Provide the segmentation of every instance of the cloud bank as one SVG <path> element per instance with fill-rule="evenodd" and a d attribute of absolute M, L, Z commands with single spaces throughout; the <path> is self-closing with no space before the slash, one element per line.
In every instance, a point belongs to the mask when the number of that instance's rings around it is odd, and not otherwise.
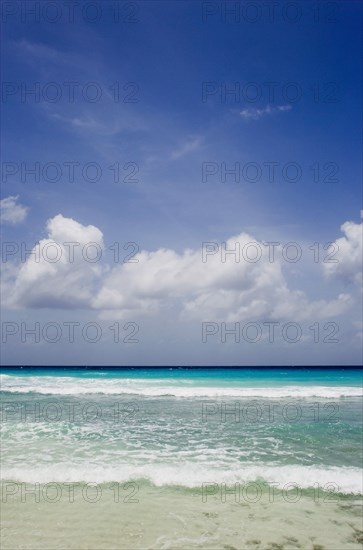
<path fill-rule="evenodd" d="M 93 225 L 86 226 L 59 214 L 47 222 L 47 238 L 40 240 L 24 263 L 7 269 L 8 276 L 4 285 L 4 304 L 10 308 L 57 308 L 68 309 L 81 308 L 98 311 L 101 318 L 127 318 L 130 314 L 134 316 L 155 315 L 166 310 L 174 310 L 180 318 L 210 321 L 233 321 L 257 319 L 276 321 L 290 320 L 305 321 L 336 317 L 348 310 L 354 302 L 350 294 L 343 293 L 331 300 L 310 300 L 304 291 L 290 287 L 282 268 L 281 259 L 270 263 L 267 254 L 255 263 L 246 261 L 236 262 L 234 256 L 228 255 L 223 263 L 220 254 L 211 254 L 203 263 L 201 249 L 188 249 L 180 254 L 173 250 L 161 248 L 155 251 L 141 251 L 133 258 L 138 263 L 122 263 L 108 266 L 101 256 L 105 248 L 102 231 Z M 346 236 L 336 241 L 339 245 L 340 261 L 336 264 L 325 264 L 324 268 L 329 276 L 343 275 L 348 280 L 358 284 L 358 271 L 359 225 L 347 221 L 342 227 Z M 237 242 L 242 246 L 252 242 L 259 243 L 250 235 L 244 232 L 226 241 L 226 248 L 233 249 Z"/>

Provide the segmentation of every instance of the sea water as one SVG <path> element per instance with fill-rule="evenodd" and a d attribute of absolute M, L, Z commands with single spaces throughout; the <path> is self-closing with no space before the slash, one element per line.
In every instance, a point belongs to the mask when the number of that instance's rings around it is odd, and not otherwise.
<path fill-rule="evenodd" d="M 24 548 L 64 549 L 189 549 L 196 548 L 233 549 L 295 549 L 334 550 L 362 548 L 362 372 L 356 369 L 277 368 L 235 369 L 218 368 L 76 369 L 3 369 L 1 376 L 2 523 L 1 544 L 3 549 Z"/>

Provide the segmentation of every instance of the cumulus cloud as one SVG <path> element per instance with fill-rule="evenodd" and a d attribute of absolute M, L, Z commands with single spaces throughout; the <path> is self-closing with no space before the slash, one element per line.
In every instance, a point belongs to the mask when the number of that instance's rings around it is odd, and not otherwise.
<path fill-rule="evenodd" d="M 102 232 L 93 225 L 85 226 L 72 219 L 58 215 L 47 222 L 48 238 L 42 239 L 34 246 L 25 263 L 21 264 L 12 285 L 6 280 L 6 289 L 5 304 L 9 307 L 28 307 L 32 308 L 53 307 L 65 308 L 88 307 L 95 291 L 95 285 L 103 271 L 100 263 L 91 261 L 104 249 Z"/>
<path fill-rule="evenodd" d="M 19 196 L 10 196 L 5 198 L 0 201 L 0 218 L 2 223 L 7 223 L 13 225 L 15 225 L 23 222 L 27 216 L 28 208 L 18 203 Z"/>
<path fill-rule="evenodd" d="M 135 316 L 153 315 L 168 309 L 175 309 L 183 318 L 210 321 L 222 320 L 226 322 L 251 319 L 308 321 L 339 316 L 352 306 L 352 298 L 347 294 L 342 294 L 330 301 L 323 300 L 311 301 L 303 291 L 290 289 L 282 269 L 281 260 L 270 262 L 268 254 L 263 254 L 257 262 L 258 249 L 263 250 L 264 245 L 245 232 L 231 238 L 222 247 L 212 244 L 205 248 L 204 261 L 202 261 L 202 248 L 193 250 L 189 249 L 180 254 L 171 249 L 159 249 L 155 251 L 141 251 L 133 258 L 138 263 L 124 263 L 111 267 L 103 264 L 102 257 L 104 246 L 102 231 L 91 225 L 85 226 L 72 219 L 58 215 L 47 222 L 48 236 L 37 243 L 25 264 L 7 270 L 6 291 L 8 307 L 49 308 L 84 308 L 97 310 L 102 318 L 127 318 L 131 314 Z M 231 250 L 239 248 L 241 252 L 236 255 L 231 254 L 223 255 L 221 249 Z M 253 243 L 252 249 L 247 253 L 248 243 Z"/>
<path fill-rule="evenodd" d="M 262 255 L 260 260 L 256 262 L 243 261 L 237 262 L 234 256 L 226 255 L 225 261 L 221 261 L 221 254 L 217 253 L 206 257 L 203 263 L 201 250 L 187 250 L 182 254 L 178 254 L 172 250 L 161 249 L 154 252 L 141 252 L 138 256 L 137 270 L 133 264 L 124 264 L 113 269 L 106 277 L 102 287 L 92 303 L 93 307 L 102 310 L 105 317 L 121 316 L 124 308 L 129 312 L 144 310 L 154 313 L 163 307 L 178 303 L 185 318 L 214 321 L 223 320 L 227 322 L 255 318 L 270 320 L 294 319 L 295 321 L 325 318 L 339 315 L 347 310 L 352 304 L 351 296 L 343 294 L 331 302 L 322 300 L 310 302 L 304 292 L 290 290 L 283 274 L 280 262 L 269 263 L 267 255 Z M 226 241 L 226 250 L 235 249 L 237 242 L 241 250 L 251 242 L 262 250 L 263 246 L 245 232 Z"/>
<path fill-rule="evenodd" d="M 325 273 L 328 278 L 338 278 L 347 284 L 362 285 L 362 258 L 363 248 L 362 244 L 363 228 L 363 223 L 358 224 L 351 221 L 346 221 L 341 227 L 344 236 L 334 241 L 333 246 L 335 252 L 334 256 L 335 262 L 327 263 L 323 264 Z"/>
<path fill-rule="evenodd" d="M 257 108 L 247 108 L 241 111 L 240 114 L 241 117 L 246 120 L 258 120 L 267 115 L 274 114 L 281 112 L 289 111 L 292 109 L 291 105 L 282 105 L 274 107 L 270 105 L 265 106 L 267 107 L 261 109 Z"/>

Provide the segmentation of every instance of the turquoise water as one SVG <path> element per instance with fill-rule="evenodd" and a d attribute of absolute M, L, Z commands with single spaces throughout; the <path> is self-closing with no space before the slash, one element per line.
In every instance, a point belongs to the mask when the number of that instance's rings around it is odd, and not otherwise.
<path fill-rule="evenodd" d="M 298 367 L 292 368 L 267 368 L 263 367 L 255 368 L 198 368 L 194 367 L 162 368 L 117 368 L 113 367 L 91 368 L 61 368 L 41 367 L 37 368 L 18 367 L 4 369 L 2 373 L 14 376 L 46 376 L 84 378 L 102 377 L 108 379 L 124 379 L 177 380 L 181 383 L 186 382 L 228 385 L 232 383 L 249 386 L 253 384 L 264 386 L 297 383 L 303 385 L 336 385 L 363 386 L 363 370 L 356 368 L 321 368 L 317 367 L 303 368 Z"/>
<path fill-rule="evenodd" d="M 70 483 L 98 484 L 103 487 L 116 483 L 135 483 L 139 497 L 154 494 L 153 506 L 160 506 L 159 515 L 165 515 L 177 496 L 184 512 L 179 515 L 185 523 L 188 512 L 206 514 L 201 499 L 206 484 L 212 484 L 217 494 L 210 495 L 220 503 L 219 487 L 245 487 L 255 483 L 265 491 L 272 487 L 289 492 L 299 490 L 304 501 L 317 506 L 317 534 L 323 521 L 340 523 L 345 513 L 344 525 L 354 525 L 354 535 L 344 532 L 344 547 L 353 548 L 358 539 L 356 510 L 352 505 L 348 512 L 345 503 L 362 495 L 362 373 L 356 369 L 283 369 L 99 369 L 95 370 L 69 369 L 4 369 L 1 375 L 1 414 L 2 474 L 3 483 L 29 484 Z M 155 542 L 169 528 L 154 517 L 150 525 L 138 528 L 150 548 L 220 548 L 231 541 L 223 531 L 218 534 L 218 544 L 201 538 L 199 543 L 176 543 L 172 536 L 170 546 Z M 324 507 L 315 498 L 321 494 L 335 502 L 336 509 Z M 19 506 L 7 504 L 10 526 L 19 512 Z M 139 548 L 130 534 L 127 546 L 104 546 L 115 548 Z M 14 533 L 7 541 L 8 547 L 22 547 L 22 540 L 15 542 Z M 296 506 L 292 508 L 301 521 L 309 512 Z M 199 540 L 203 522 L 194 525 L 194 540 Z M 81 538 L 77 548 L 93 548 L 91 541 Z M 269 508 L 272 518 L 282 512 L 276 505 Z M 54 548 L 73 548 L 60 539 Z M 37 507 L 24 508 L 28 511 L 30 524 Z M 135 522 L 140 514 L 140 508 L 129 521 Z M 304 543 L 300 532 L 300 547 L 312 548 Z M 68 508 L 63 507 L 58 514 L 68 514 Z M 42 548 L 42 538 L 33 547 Z M 253 548 L 269 548 L 256 543 Z M 213 508 L 209 515 L 222 512 Z M 47 515 L 50 504 L 41 514 Z M 234 542 L 234 548 L 245 548 Z"/>
<path fill-rule="evenodd" d="M 126 481 L 130 479 L 143 479 L 159 484 L 183 485 L 187 487 L 200 485 L 212 474 L 217 480 L 229 483 L 250 481 L 261 477 L 274 482 L 288 481 L 292 475 L 305 489 L 324 478 L 326 482 L 334 481 L 341 492 L 361 492 L 361 480 L 362 374 L 359 370 L 257 369 L 192 369 L 89 370 L 7 370 L 1 375 L 2 407 L 3 477 L 28 481 Z M 94 466 L 91 473 L 83 460 L 90 460 Z M 25 445 L 27 464 L 23 464 Z"/>

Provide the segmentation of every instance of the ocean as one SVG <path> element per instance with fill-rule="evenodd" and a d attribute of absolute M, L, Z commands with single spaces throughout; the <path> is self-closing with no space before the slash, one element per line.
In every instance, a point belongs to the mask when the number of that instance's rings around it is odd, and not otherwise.
<path fill-rule="evenodd" d="M 136 368 L 132 369 L 98 368 L 5 368 L 1 374 L 1 477 L 1 549 L 160 549 L 285 550 L 300 549 L 323 550 L 362 549 L 363 536 L 362 525 L 362 370 L 346 368 Z"/>

